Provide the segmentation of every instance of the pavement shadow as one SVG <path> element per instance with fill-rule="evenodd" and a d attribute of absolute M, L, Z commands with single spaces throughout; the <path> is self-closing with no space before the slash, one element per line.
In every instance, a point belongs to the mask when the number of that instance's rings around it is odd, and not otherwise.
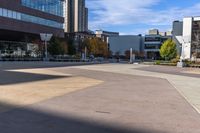
<path fill-rule="evenodd" d="M 42 68 L 47 68 L 62 67 L 77 66 L 91 65 L 95 65 L 100 63 L 83 62 L 1 62 L 0 60 L 0 70 L 4 70 L 19 69 L 27 69 Z"/>
<path fill-rule="evenodd" d="M 0 71 L 0 85 L 9 85 L 22 83 L 31 82 L 46 80 L 50 80 L 55 79 L 62 78 L 71 77 L 69 76 L 58 76 L 50 75 L 36 74 L 28 73 L 18 72 L 4 71 Z"/>
<path fill-rule="evenodd" d="M 11 110 L 6 112 L 0 113 L 0 132 L 3 133 L 166 133 L 164 132 L 153 131 L 146 129 L 140 129 L 134 128 L 134 124 L 131 129 L 123 128 L 125 127 L 114 126 L 111 124 L 107 125 L 109 124 L 100 123 L 83 119 L 79 118 L 74 118 L 71 116 L 58 116 L 58 115 L 46 112 L 37 111 L 26 107 Z M 14 106 L 2 103 L 0 103 L 0 107 L 2 107 L 13 108 Z"/>

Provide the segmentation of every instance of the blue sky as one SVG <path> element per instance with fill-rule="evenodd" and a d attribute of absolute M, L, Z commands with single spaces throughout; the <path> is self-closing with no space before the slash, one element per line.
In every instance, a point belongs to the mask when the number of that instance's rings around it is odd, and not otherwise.
<path fill-rule="evenodd" d="M 200 16 L 200 0 L 86 0 L 86 4 L 89 9 L 89 28 L 92 30 L 100 29 L 120 32 L 120 34 L 143 34 L 147 33 L 148 29 L 156 28 L 161 30 L 159 31 L 168 31 L 172 29 L 172 22 L 175 20 L 182 20 L 186 16 Z"/>

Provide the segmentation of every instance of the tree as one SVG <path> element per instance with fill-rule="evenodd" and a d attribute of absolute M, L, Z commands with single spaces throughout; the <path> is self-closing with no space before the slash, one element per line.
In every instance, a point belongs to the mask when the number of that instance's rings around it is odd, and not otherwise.
<path fill-rule="evenodd" d="M 88 54 L 91 54 L 97 56 L 102 56 L 107 57 L 109 55 L 108 46 L 106 42 L 104 42 L 98 38 L 90 38 L 85 39 L 80 47 L 81 47 L 81 48 L 83 52 L 86 46 Z"/>
<path fill-rule="evenodd" d="M 163 43 L 161 47 L 160 52 L 161 57 L 165 59 L 165 60 L 169 60 L 175 58 L 177 55 L 177 51 L 175 42 L 171 39 L 169 39 Z"/>
<path fill-rule="evenodd" d="M 125 58 L 128 59 L 130 58 L 130 50 L 127 50 L 123 53 L 125 54 Z"/>
<path fill-rule="evenodd" d="M 73 40 L 71 39 L 67 39 L 66 41 L 68 45 L 68 54 L 71 55 L 75 55 L 76 53 L 76 48 L 74 44 L 73 45 Z"/>
<path fill-rule="evenodd" d="M 44 41 L 43 43 L 40 39 L 36 39 L 31 42 L 36 45 L 37 45 L 38 48 L 34 47 L 35 55 L 36 53 L 37 57 L 42 57 L 44 50 Z"/>
<path fill-rule="evenodd" d="M 62 40 L 58 38 L 53 37 L 50 42 L 49 47 L 48 45 L 48 50 L 51 55 L 63 55 L 68 53 L 68 47 L 66 41 Z"/>

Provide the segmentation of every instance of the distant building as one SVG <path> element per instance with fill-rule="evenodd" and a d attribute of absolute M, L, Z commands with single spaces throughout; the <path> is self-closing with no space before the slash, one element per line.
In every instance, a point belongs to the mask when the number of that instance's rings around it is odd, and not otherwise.
<path fill-rule="evenodd" d="M 180 56 L 181 54 L 181 43 L 177 40 L 176 36 L 182 36 L 183 32 L 183 22 L 181 21 L 175 21 L 173 22 L 172 33 L 173 39 L 177 46 L 177 51 Z"/>
<path fill-rule="evenodd" d="M 89 38 L 90 39 L 95 37 L 95 34 L 92 32 L 75 32 L 73 33 L 65 33 L 65 37 L 68 39 L 71 39 L 73 41 L 84 41 L 84 39 Z"/>
<path fill-rule="evenodd" d="M 168 35 L 167 34 L 167 32 L 159 32 L 159 35 L 164 36 Z"/>
<path fill-rule="evenodd" d="M 108 38 L 110 37 L 114 37 L 119 36 L 119 32 L 113 32 L 100 30 L 96 30 L 95 35 L 96 33 L 96 37 L 100 38 L 103 40 L 101 41 L 108 42 Z"/>
<path fill-rule="evenodd" d="M 149 30 L 149 33 L 147 34 L 152 35 L 158 35 L 159 34 L 159 30 L 157 29 L 153 29 Z"/>
<path fill-rule="evenodd" d="M 107 43 L 108 47 L 108 50 L 110 50 L 109 38 L 112 37 L 118 37 L 119 36 L 119 32 L 113 32 L 100 30 L 96 30 L 95 33 L 96 37 L 101 38 L 102 41 Z"/>
<path fill-rule="evenodd" d="M 182 58 L 185 59 L 191 59 L 200 58 L 200 17 L 184 17 L 182 24 L 181 22 L 177 23 L 179 22 L 175 22 L 180 25 L 177 26 L 176 24 L 174 27 L 176 26 L 179 28 L 174 28 L 173 36 L 180 36 L 183 38 L 179 40 L 178 40 L 181 45 L 182 43 L 182 53 L 183 51 Z M 182 28 L 180 27 L 183 26 Z M 182 30 L 182 35 L 181 33 Z"/>
<path fill-rule="evenodd" d="M 141 52 L 142 50 L 142 36 L 140 35 L 122 35 L 118 36 L 115 36 L 109 37 L 110 51 L 112 51 L 113 55 L 115 55 L 117 53 L 121 55 L 125 55 L 125 52 L 131 48 L 133 49 L 133 51 Z"/>
<path fill-rule="evenodd" d="M 159 32 L 159 35 L 164 36 L 172 36 L 172 31 L 169 31 L 165 32 Z"/>
<path fill-rule="evenodd" d="M 65 32 L 71 33 L 76 32 L 87 32 L 88 28 L 88 8 L 85 7 L 85 0 L 66 0 L 65 3 L 65 8 L 64 12 L 65 18 Z"/>
<path fill-rule="evenodd" d="M 166 34 L 166 36 L 172 36 L 172 31 L 167 31 Z"/>
<path fill-rule="evenodd" d="M 166 41 L 168 39 L 172 39 L 172 37 L 170 34 L 168 37 L 167 32 L 161 33 L 160 34 L 159 30 L 155 29 L 154 30 L 150 30 L 148 35 L 145 35 L 144 40 L 144 47 L 145 57 L 148 59 L 158 59 L 160 58 L 160 54 L 159 52 L 162 45 L 164 41 Z"/>

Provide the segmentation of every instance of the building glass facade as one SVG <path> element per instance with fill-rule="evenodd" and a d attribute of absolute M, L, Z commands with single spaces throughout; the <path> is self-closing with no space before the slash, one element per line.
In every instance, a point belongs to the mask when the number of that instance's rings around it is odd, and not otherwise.
<path fill-rule="evenodd" d="M 63 16 L 63 12 L 64 8 L 63 10 L 64 7 L 63 0 L 21 0 L 21 4 L 24 6 L 38 10 L 48 13 L 59 16 Z"/>
<path fill-rule="evenodd" d="M 51 27 L 63 29 L 63 23 L 60 23 L 55 21 L 42 18 L 30 15 L 27 14 L 14 11 L 2 8 L 0 8 L 0 16 L 3 17 L 14 19 L 22 21 L 29 22 L 42 25 L 49 26 Z"/>
<path fill-rule="evenodd" d="M 162 45 L 165 41 L 172 38 L 172 36 L 163 36 L 158 34 L 161 33 L 157 30 L 155 28 L 153 32 L 152 30 L 149 32 L 152 32 L 157 34 L 145 35 L 144 43 L 144 47 L 145 55 L 147 59 L 158 59 L 162 58 L 160 56 L 160 52 L 159 52 Z"/>

